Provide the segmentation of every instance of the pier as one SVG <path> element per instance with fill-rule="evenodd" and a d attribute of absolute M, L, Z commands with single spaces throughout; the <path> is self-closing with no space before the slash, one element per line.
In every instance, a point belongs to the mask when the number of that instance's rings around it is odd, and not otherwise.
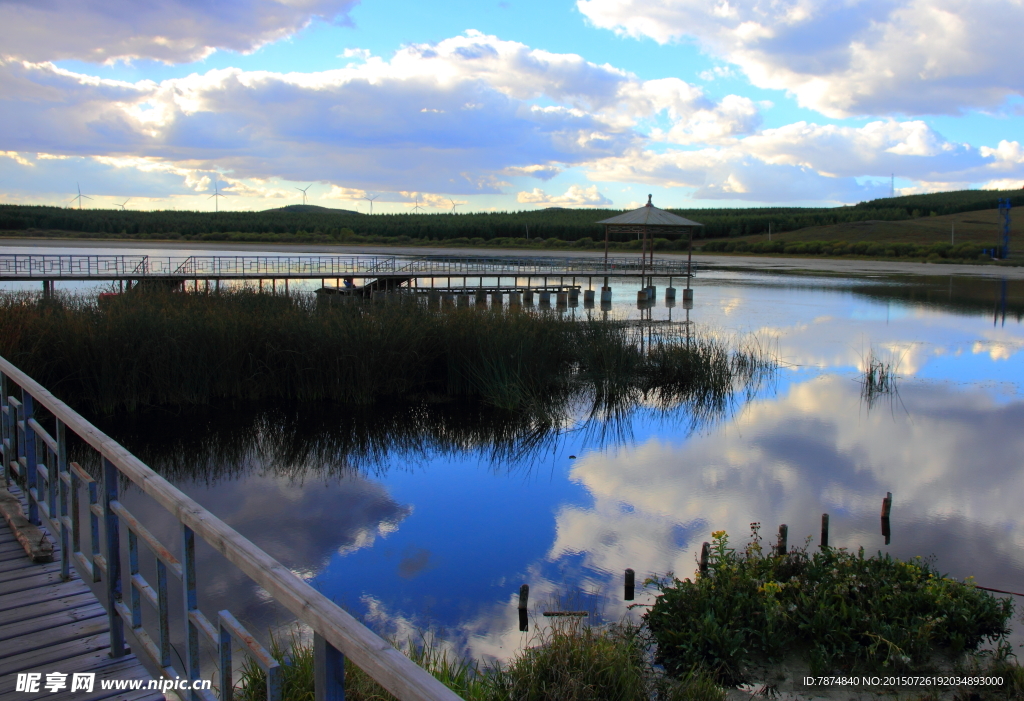
<path fill-rule="evenodd" d="M 181 289 L 217 286 L 223 281 L 248 282 L 263 286 L 268 283 L 274 290 L 280 282 L 287 288 L 288 280 L 320 280 L 322 288 L 342 289 L 341 281 L 347 277 L 358 282 L 357 286 L 366 297 L 376 291 L 406 289 L 422 291 L 432 288 L 465 288 L 484 287 L 484 280 L 496 280 L 489 287 L 512 291 L 551 287 L 555 279 L 561 289 L 580 288 L 585 281 L 591 291 L 597 280 L 606 289 L 610 279 L 636 279 L 643 289 L 651 285 L 654 278 L 690 278 L 696 271 L 688 261 L 629 257 L 474 256 L 470 257 L 428 256 L 411 257 L 387 256 L 211 256 L 165 257 L 142 255 L 86 255 L 0 254 L 0 282 L 42 282 L 44 295 L 52 294 L 58 282 L 115 282 L 123 288 L 151 281 Z"/>
<path fill-rule="evenodd" d="M 5 485 L 25 498 L 20 522 L 53 541 L 49 546 L 58 559 L 40 570 L 10 537 L 0 537 L 0 563 L 13 562 L 8 572 L 0 565 L 0 629 L 12 642 L 28 636 L 37 649 L 17 653 L 17 642 L 0 644 L 10 654 L 0 660 L 4 674 L 39 669 L 48 672 L 69 672 L 62 661 L 75 659 L 102 667 L 110 679 L 138 678 L 140 660 L 154 677 L 172 683 L 186 701 L 231 699 L 234 675 L 243 656 L 266 672 L 268 701 L 281 701 L 282 665 L 230 611 L 203 612 L 196 560 L 196 541 L 201 539 L 287 610 L 312 633 L 315 652 L 316 700 L 344 699 L 345 656 L 399 699 L 427 701 L 459 701 L 459 697 L 394 647 L 178 489 L 4 358 L 0 358 L 0 447 Z M 178 520 L 177 544 L 163 544 L 119 499 L 126 480 Z M 61 602 L 50 633 L 41 634 L 36 616 L 26 617 L 24 606 Z M 68 457 L 69 433 L 78 437 L 97 465 L 91 472 Z M 125 698 L 145 700 L 162 696 L 132 696 L 120 690 L 108 696 L 75 693 L 73 699 Z M 171 589 L 176 589 L 184 605 L 170 607 Z M 183 641 L 172 640 L 172 628 L 185 631 Z M 0 695 L 15 694 L 13 677 L 7 675 L 10 685 Z M 41 686 L 44 698 L 59 698 Z M 215 678 L 216 685 L 194 683 Z"/>

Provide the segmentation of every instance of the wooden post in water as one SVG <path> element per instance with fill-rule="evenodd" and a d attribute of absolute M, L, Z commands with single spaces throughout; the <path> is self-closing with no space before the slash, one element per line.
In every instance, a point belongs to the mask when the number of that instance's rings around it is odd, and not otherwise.
<path fill-rule="evenodd" d="M 518 608 L 519 630 L 522 632 L 528 631 L 528 625 L 527 608 L 529 593 L 529 584 L 524 584 L 520 587 Z"/>
<path fill-rule="evenodd" d="M 788 526 L 785 524 L 781 524 L 779 528 L 778 541 L 778 547 L 777 551 L 778 555 L 783 556 L 788 553 Z"/>
<path fill-rule="evenodd" d="M 889 545 L 891 541 L 891 536 L 890 517 L 892 502 L 892 493 L 887 491 L 887 494 L 883 501 L 881 513 L 881 528 L 882 534 L 885 540 L 885 545 Z"/>
<path fill-rule="evenodd" d="M 704 542 L 701 548 L 701 552 L 699 564 L 699 571 L 701 575 L 706 575 L 708 571 L 708 564 L 710 552 L 710 542 Z"/>
<path fill-rule="evenodd" d="M 821 536 L 820 547 L 823 551 L 829 548 L 829 514 L 823 513 L 821 519 Z"/>
<path fill-rule="evenodd" d="M 628 601 L 634 600 L 635 590 L 635 573 L 633 569 L 627 568 L 625 571 L 624 599 Z"/>

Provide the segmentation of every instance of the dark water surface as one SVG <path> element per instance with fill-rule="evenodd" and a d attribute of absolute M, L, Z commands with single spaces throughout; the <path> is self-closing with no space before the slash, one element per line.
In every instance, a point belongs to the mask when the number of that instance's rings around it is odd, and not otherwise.
<path fill-rule="evenodd" d="M 698 279 L 690 318 L 703 333 L 754 338 L 779 355 L 783 367 L 749 397 L 739 393 L 722 411 L 694 419 L 685 408 L 667 412 L 639 405 L 615 420 L 587 420 L 583 406 L 554 421 L 442 404 L 340 413 L 327 407 L 230 407 L 171 416 L 159 412 L 100 425 L 188 494 L 326 594 L 383 633 L 433 628 L 477 657 L 506 657 L 525 642 L 517 629 L 516 596 L 521 583 L 531 585 L 531 609 L 537 616 L 560 596 L 608 621 L 628 613 L 622 594 L 623 569 L 634 568 L 638 581 L 655 574 L 692 575 L 701 543 L 721 528 L 742 544 L 755 520 L 770 535 L 781 522 L 789 525 L 790 545 L 817 539 L 822 512 L 831 514 L 831 545 L 933 558 L 939 570 L 992 587 L 1024 592 L 1024 326 L 1024 283 L 947 277 L 891 276 L 854 278 L 711 271 Z M 243 576 L 207 551 L 203 556 L 200 605 L 210 613 L 228 606 L 259 631 L 285 620 Z M 869 354 L 898 366 L 898 394 L 865 399 L 859 380 Z M 134 490 L 124 499 L 167 543 L 177 542 L 173 522 Z M 878 515 L 885 492 L 893 492 L 890 546 L 884 544 Z M 657 304 L 650 314 L 654 319 L 686 319 L 687 310 Z M 636 307 L 619 302 L 611 315 L 637 318 Z M 621 287 L 617 301 L 636 295 Z"/>

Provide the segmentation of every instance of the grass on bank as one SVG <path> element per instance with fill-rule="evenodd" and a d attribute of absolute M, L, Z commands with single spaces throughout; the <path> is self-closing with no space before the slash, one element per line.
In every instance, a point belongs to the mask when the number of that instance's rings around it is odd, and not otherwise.
<path fill-rule="evenodd" d="M 661 593 L 644 618 L 657 644 L 657 658 L 670 674 L 681 674 L 698 665 L 714 670 L 719 681 L 730 686 L 750 680 L 753 666 L 777 664 L 795 653 L 808 664 L 812 674 L 852 674 L 885 670 L 892 675 L 933 669 L 938 654 L 951 663 L 986 642 L 995 644 L 1004 658 L 1010 653 L 1006 637 L 1014 603 L 939 574 L 920 558 L 904 562 L 886 555 L 871 556 L 828 547 L 814 554 L 797 548 L 783 555 L 762 547 L 757 524 L 752 524 L 752 540 L 740 553 L 730 547 L 725 531 L 714 533 L 707 574 L 680 581 L 674 578 L 655 583 Z"/>
<path fill-rule="evenodd" d="M 90 411 L 108 413 L 148 406 L 194 406 L 220 401 L 295 400 L 360 405 L 424 395 L 470 398 L 506 410 L 548 406 L 558 398 L 584 392 L 612 405 L 624 397 L 640 397 L 667 405 L 687 399 L 714 405 L 742 379 L 774 363 L 760 348 L 734 349 L 706 336 L 680 340 L 642 338 L 639 329 L 592 319 L 576 320 L 554 313 L 475 309 L 431 310 L 410 295 L 404 303 L 318 305 L 314 294 L 278 296 L 243 290 L 214 294 L 187 294 L 152 290 L 118 296 L 100 307 L 92 297 L 65 295 L 47 301 L 30 294 L 0 294 L 0 353 L 65 400 Z"/>
<path fill-rule="evenodd" d="M 395 645 L 414 661 L 467 701 L 725 701 L 725 690 L 698 668 L 676 679 L 668 679 L 652 666 L 641 628 L 626 624 L 597 629 L 577 621 L 564 621 L 537 635 L 531 645 L 519 651 L 509 663 L 485 666 L 473 661 L 460 659 L 441 646 L 428 641 Z M 286 641 L 272 639 L 271 654 L 277 661 L 285 663 L 283 678 L 283 701 L 314 701 L 313 647 L 293 637 Z M 351 701 L 396 701 L 394 697 L 346 659 L 346 700 Z M 246 663 L 237 682 L 234 697 L 240 701 L 266 701 L 266 675 L 253 663 Z"/>

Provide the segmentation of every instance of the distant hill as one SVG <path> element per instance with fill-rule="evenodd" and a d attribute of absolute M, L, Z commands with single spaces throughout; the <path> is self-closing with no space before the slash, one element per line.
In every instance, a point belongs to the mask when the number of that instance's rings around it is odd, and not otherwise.
<path fill-rule="evenodd" d="M 313 205 L 293 205 L 257 212 L 227 211 L 209 212 L 114 210 L 0 204 L 0 232 L 23 232 L 27 235 L 67 234 L 73 236 L 157 239 L 399 243 L 447 242 L 470 245 L 501 239 L 521 244 L 550 240 L 578 242 L 582 248 L 604 240 L 604 229 L 595 222 L 619 214 L 620 210 L 559 208 L 513 212 L 418 213 L 368 214 Z M 806 228 L 850 223 L 911 220 L 995 209 L 999 198 L 1010 197 L 1014 208 L 1024 206 L 1024 190 L 1000 191 L 969 190 L 880 199 L 851 206 L 810 208 L 786 207 L 679 209 L 662 202 L 671 212 L 705 225 L 695 234 L 698 239 L 766 234 L 770 226 L 774 235 Z M 635 242 L 636 234 L 612 234 L 611 241 Z"/>
<path fill-rule="evenodd" d="M 352 215 L 359 215 L 363 214 L 357 211 L 335 208 L 331 208 L 314 205 L 305 205 L 295 204 L 282 207 L 263 210 L 261 211 L 270 213 L 275 212 L 286 212 L 310 214 L 311 213 L 318 213 L 327 214 L 332 213 Z"/>

